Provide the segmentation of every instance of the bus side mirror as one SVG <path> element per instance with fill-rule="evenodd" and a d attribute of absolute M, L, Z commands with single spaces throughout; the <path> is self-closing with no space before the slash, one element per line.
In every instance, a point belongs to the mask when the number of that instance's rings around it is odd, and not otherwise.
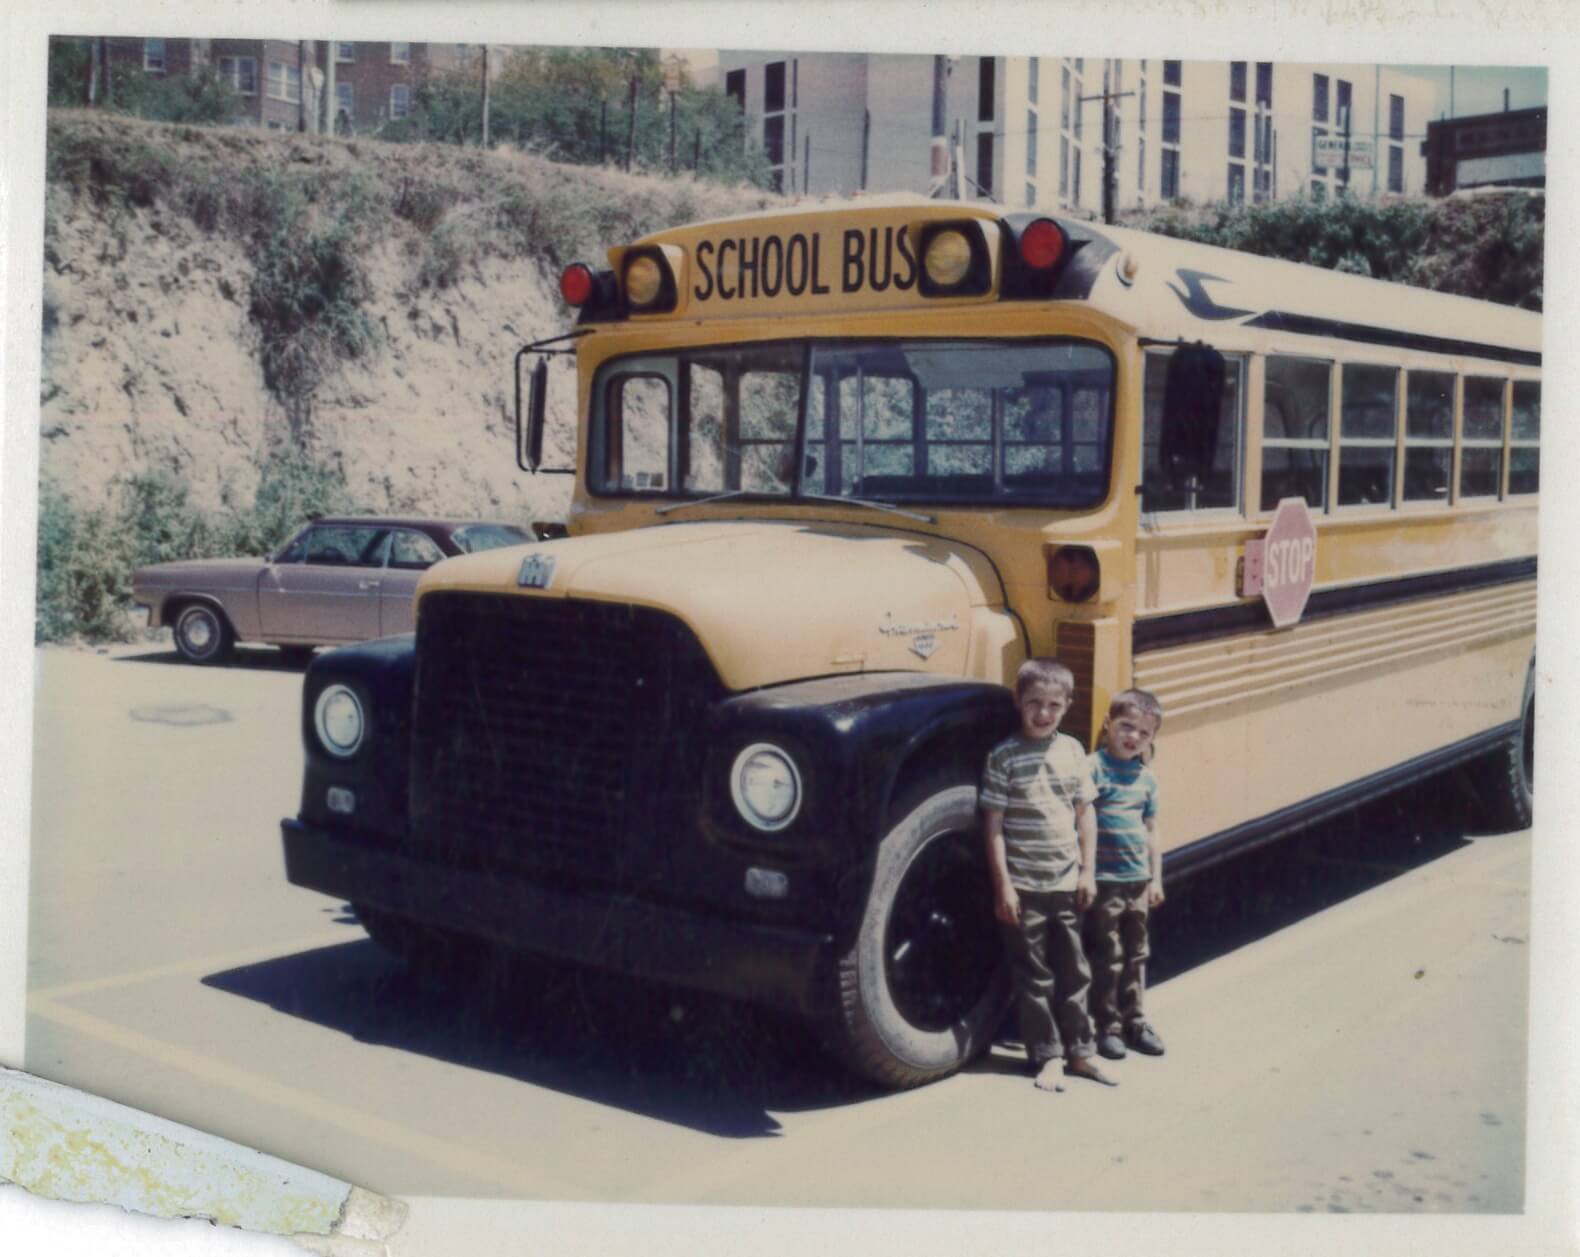
<path fill-rule="evenodd" d="M 520 390 L 520 375 L 521 355 L 518 353 L 516 364 L 516 437 L 518 465 L 522 470 L 535 473 L 541 464 L 547 390 L 548 363 L 546 357 L 539 357 L 533 368 L 529 387 L 526 424 L 522 422 Z"/>
<path fill-rule="evenodd" d="M 1160 464 L 1174 485 L 1196 490 L 1204 486 L 1213 466 L 1225 389 L 1226 363 L 1223 354 L 1202 342 L 1178 347 L 1168 361 L 1159 454 Z"/>

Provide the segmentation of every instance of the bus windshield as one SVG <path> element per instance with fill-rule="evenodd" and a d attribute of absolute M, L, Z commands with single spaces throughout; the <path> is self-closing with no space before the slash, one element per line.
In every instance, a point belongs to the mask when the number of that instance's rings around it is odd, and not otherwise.
<path fill-rule="evenodd" d="M 917 340 L 780 343 L 683 350 L 622 358 L 603 365 L 594 386 L 590 478 L 594 493 L 696 498 L 718 494 L 773 497 L 826 496 L 891 501 L 1021 504 L 1081 509 L 1106 498 L 1112 454 L 1114 363 L 1109 351 L 1093 343 L 1062 339 L 1014 341 Z"/>

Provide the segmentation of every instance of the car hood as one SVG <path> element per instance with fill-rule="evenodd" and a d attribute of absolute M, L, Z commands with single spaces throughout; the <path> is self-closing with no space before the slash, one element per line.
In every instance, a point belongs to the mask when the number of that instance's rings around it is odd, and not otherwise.
<path fill-rule="evenodd" d="M 1003 607 L 1002 582 L 984 555 L 969 546 L 905 530 L 842 523 L 767 521 L 730 521 L 673 524 L 627 532 L 586 535 L 452 559 L 429 570 L 418 589 L 420 623 L 422 597 L 443 590 L 508 593 L 526 597 L 611 601 L 655 608 L 682 618 L 703 644 L 726 686 L 735 691 L 792 679 L 843 672 L 901 670 L 964 676 L 976 619 L 984 610 Z M 522 581 L 550 568 L 543 588 L 523 588 Z"/>

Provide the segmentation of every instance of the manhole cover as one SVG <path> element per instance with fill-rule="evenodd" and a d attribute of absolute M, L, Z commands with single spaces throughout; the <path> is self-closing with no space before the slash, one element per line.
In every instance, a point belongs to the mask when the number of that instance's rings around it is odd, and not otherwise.
<path fill-rule="evenodd" d="M 193 726 L 228 722 L 231 718 L 227 711 L 213 706 L 198 704 L 163 705 L 145 706 L 132 709 L 131 716 L 134 720 L 178 726 Z"/>

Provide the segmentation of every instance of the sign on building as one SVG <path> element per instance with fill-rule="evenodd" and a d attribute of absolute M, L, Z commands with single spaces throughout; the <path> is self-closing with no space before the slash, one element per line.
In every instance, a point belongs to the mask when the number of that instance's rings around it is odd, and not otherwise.
<path fill-rule="evenodd" d="M 1371 137 L 1349 137 L 1328 135 L 1315 137 L 1314 166 L 1340 169 L 1347 165 L 1351 170 L 1371 170 L 1374 166 L 1374 143 Z M 1346 143 L 1348 147 L 1348 156 L 1346 161 Z"/>

